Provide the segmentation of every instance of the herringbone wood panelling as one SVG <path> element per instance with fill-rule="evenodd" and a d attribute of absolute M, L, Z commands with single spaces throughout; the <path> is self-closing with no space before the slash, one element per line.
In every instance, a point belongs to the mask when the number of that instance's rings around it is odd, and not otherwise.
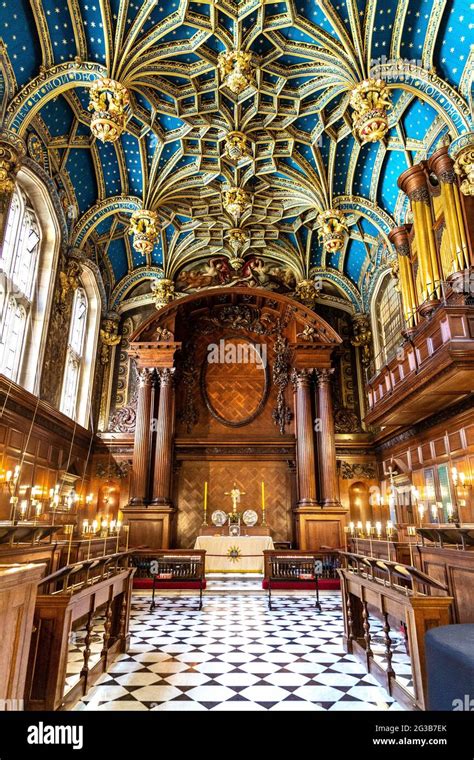
<path fill-rule="evenodd" d="M 228 337 L 224 331 L 217 329 L 215 333 L 199 336 L 195 348 L 195 366 L 198 372 L 193 389 L 193 399 L 195 408 L 198 413 L 198 420 L 189 433 L 184 422 L 180 421 L 184 408 L 186 395 L 184 380 L 179 381 L 176 394 L 177 404 L 177 421 L 176 436 L 180 438 L 221 439 L 230 438 L 234 440 L 242 436 L 247 439 L 270 438 L 280 439 L 279 431 L 272 418 L 272 412 L 277 402 L 277 389 L 271 380 L 273 360 L 273 339 L 258 335 L 258 343 L 266 347 L 266 355 L 269 367 L 270 378 L 269 393 L 261 411 L 254 419 L 240 429 L 231 427 L 214 418 L 206 406 L 201 389 L 200 376 L 203 364 L 207 362 L 209 344 L 219 345 L 220 340 Z M 237 369 L 241 374 L 240 381 L 235 377 L 230 379 L 226 394 L 229 401 L 223 415 L 228 419 L 240 419 L 250 416 L 256 407 L 256 387 L 249 383 L 250 376 L 255 383 L 255 376 L 246 375 L 247 367 L 251 373 L 259 373 L 260 384 L 263 380 L 263 370 L 257 370 L 255 365 L 237 365 Z M 293 394 L 291 383 L 286 390 L 286 399 L 293 410 Z M 294 432 L 293 421 L 286 427 L 286 433 L 290 435 Z M 220 365 L 224 372 L 236 365 Z M 256 340 L 257 336 L 249 334 L 249 339 Z"/>
<path fill-rule="evenodd" d="M 241 423 L 256 413 L 263 399 L 265 388 L 265 374 L 261 363 L 222 363 L 206 363 L 204 385 L 209 404 L 214 412 L 222 419 L 234 423 Z M 231 339 L 226 341 L 226 345 L 237 346 L 244 342 L 238 339 Z M 249 355 L 255 357 L 254 351 Z"/>
<path fill-rule="evenodd" d="M 209 489 L 208 506 L 208 523 L 213 510 L 220 509 L 230 513 L 232 506 L 230 497 L 225 495 L 225 491 L 230 491 L 234 482 L 246 494 L 242 496 L 239 512 L 251 508 L 257 511 L 261 524 L 261 481 L 265 482 L 266 504 L 266 520 L 274 540 L 292 540 L 292 522 L 290 488 L 290 473 L 286 462 L 250 461 L 236 461 L 232 462 L 220 461 L 209 462 L 183 461 L 176 476 L 177 482 L 175 491 L 178 510 L 177 525 L 177 547 L 182 548 L 192 547 L 201 527 L 203 519 L 203 503 L 204 481 L 208 482 Z"/>

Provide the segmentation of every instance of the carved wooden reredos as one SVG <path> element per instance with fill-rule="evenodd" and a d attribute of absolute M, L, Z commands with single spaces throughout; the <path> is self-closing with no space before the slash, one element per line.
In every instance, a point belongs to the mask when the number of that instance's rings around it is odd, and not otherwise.
<path fill-rule="evenodd" d="M 209 484 L 209 511 L 225 506 L 224 491 L 233 479 L 246 491 L 244 507 L 257 508 L 260 504 L 260 482 L 266 480 L 268 497 L 268 519 L 275 537 L 285 541 L 293 535 L 292 509 L 304 495 L 298 492 L 297 434 L 294 390 L 301 379 L 307 378 L 311 388 L 311 431 L 315 412 L 316 376 L 312 370 L 330 373 L 332 351 L 341 344 L 341 339 L 332 327 L 316 313 L 284 296 L 247 288 L 219 289 L 175 301 L 152 315 L 131 337 L 129 351 L 136 363 L 139 374 L 151 371 L 156 376 L 154 396 L 163 394 L 163 373 L 171 373 L 174 392 L 172 404 L 173 431 L 169 466 L 171 470 L 169 495 L 152 492 L 147 503 L 169 506 L 177 511 L 174 523 L 175 541 L 179 546 L 191 546 L 202 522 L 202 490 L 205 479 Z M 157 482 L 156 468 L 165 466 L 157 450 L 162 445 L 161 432 L 145 453 L 155 469 L 154 486 Z M 227 362 L 221 352 L 213 363 L 208 352 L 236 351 Z M 155 398 L 153 414 L 158 414 L 158 403 Z"/>

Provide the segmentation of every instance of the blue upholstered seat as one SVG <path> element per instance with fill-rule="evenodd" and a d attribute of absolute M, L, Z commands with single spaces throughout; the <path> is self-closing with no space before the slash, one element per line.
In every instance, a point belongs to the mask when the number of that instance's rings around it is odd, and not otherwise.
<path fill-rule="evenodd" d="M 426 633 L 425 639 L 428 682 L 428 709 L 437 711 L 474 710 L 474 624 L 458 624 L 433 628 Z"/>

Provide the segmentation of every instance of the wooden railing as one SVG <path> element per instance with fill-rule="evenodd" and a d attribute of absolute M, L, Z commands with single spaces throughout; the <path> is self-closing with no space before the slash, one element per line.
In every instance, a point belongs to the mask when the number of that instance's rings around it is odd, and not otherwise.
<path fill-rule="evenodd" d="M 88 690 L 118 654 L 127 650 L 129 645 L 129 621 L 132 583 L 134 568 L 128 566 L 130 553 L 129 551 L 69 565 L 41 580 L 36 603 L 25 693 L 26 710 L 54 710 L 72 707 Z M 73 684 L 67 682 L 68 662 L 71 644 L 76 639 L 74 674 L 77 670 L 77 656 L 81 664 L 80 671 Z M 99 647 L 91 659 L 93 638 L 98 639 L 94 631 L 98 616 L 101 616 Z M 83 640 L 80 633 L 82 626 Z"/>
<path fill-rule="evenodd" d="M 321 572 L 318 577 L 321 579 L 336 579 L 339 577 L 337 571 L 340 563 L 338 550 L 328 551 L 278 550 L 263 550 L 265 564 L 264 577 L 267 584 L 272 572 L 272 561 L 274 557 L 293 557 L 297 558 L 304 557 L 310 558 L 312 562 L 319 560 L 321 563 Z"/>
<path fill-rule="evenodd" d="M 339 569 L 343 602 L 344 626 L 344 642 L 346 650 L 362 659 L 368 670 L 397 700 L 410 709 L 425 709 L 426 699 L 426 672 L 424 635 L 429 628 L 449 624 L 449 612 L 453 599 L 448 596 L 431 596 L 426 593 L 435 589 L 439 594 L 447 591 L 446 586 L 413 567 L 348 552 L 340 552 L 343 567 Z M 393 643 L 400 627 L 403 632 L 404 644 L 409 655 L 411 672 L 406 679 L 397 674 L 397 665 Z M 380 637 L 383 643 L 382 655 L 375 654 L 374 634 Z"/>

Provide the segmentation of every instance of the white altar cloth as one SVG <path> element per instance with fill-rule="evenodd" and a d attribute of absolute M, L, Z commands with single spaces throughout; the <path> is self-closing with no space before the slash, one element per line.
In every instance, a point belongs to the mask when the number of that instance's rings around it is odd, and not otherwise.
<path fill-rule="evenodd" d="M 271 536 L 198 536 L 195 543 L 194 548 L 206 551 L 205 564 L 206 572 L 239 573 L 264 573 L 264 561 L 263 550 L 270 550 L 274 548 Z"/>

